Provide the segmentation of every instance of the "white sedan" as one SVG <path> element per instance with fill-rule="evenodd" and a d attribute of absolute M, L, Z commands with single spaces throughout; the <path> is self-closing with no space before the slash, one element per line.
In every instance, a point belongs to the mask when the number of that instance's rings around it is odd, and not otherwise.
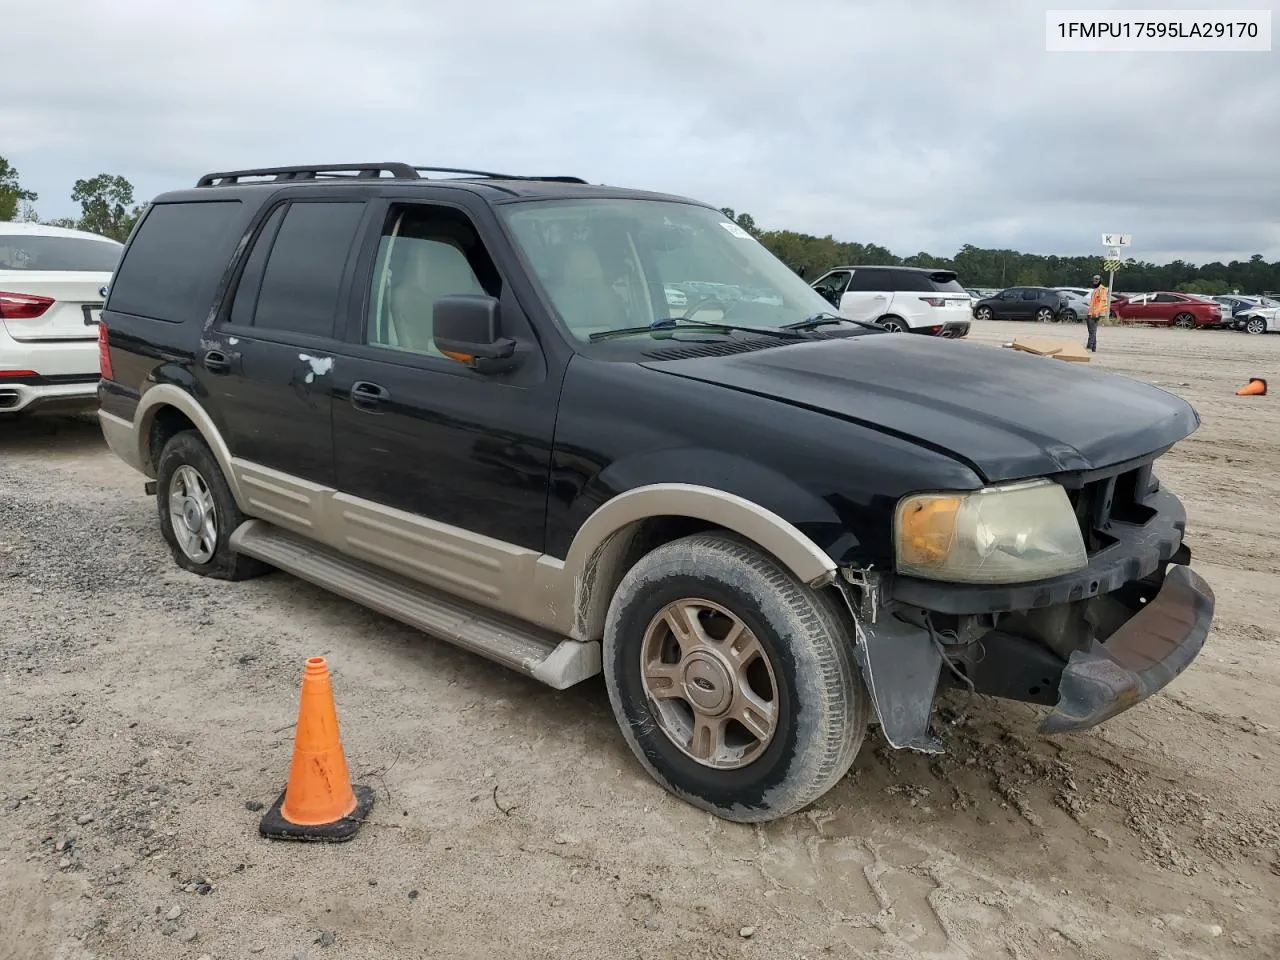
<path fill-rule="evenodd" d="M 1280 332 L 1280 307 L 1253 307 L 1243 311 L 1236 319 L 1240 324 L 1239 328 L 1250 334 L 1261 334 L 1271 332 Z"/>
<path fill-rule="evenodd" d="M 32 223 L 1 221 L 0 226 L 0 418 L 35 412 L 75 413 L 96 409 L 99 375 L 98 326 L 106 289 L 124 246 L 119 242 L 93 233 Z"/>

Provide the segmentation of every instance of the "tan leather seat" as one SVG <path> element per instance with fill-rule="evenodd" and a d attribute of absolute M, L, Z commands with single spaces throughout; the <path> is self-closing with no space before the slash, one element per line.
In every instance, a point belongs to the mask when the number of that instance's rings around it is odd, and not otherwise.
<path fill-rule="evenodd" d="M 611 329 L 630 325 L 626 309 L 621 298 L 608 282 L 600 260 L 592 248 L 584 244 L 577 244 L 568 251 L 558 281 L 551 285 L 550 293 L 567 326 L 572 330 Z"/>
<path fill-rule="evenodd" d="M 399 261 L 394 270 L 389 299 L 391 325 L 397 346 L 417 352 L 435 352 L 433 333 L 433 311 L 435 302 L 442 297 L 459 294 L 481 294 L 485 292 L 461 249 L 448 240 L 400 238 Z"/>

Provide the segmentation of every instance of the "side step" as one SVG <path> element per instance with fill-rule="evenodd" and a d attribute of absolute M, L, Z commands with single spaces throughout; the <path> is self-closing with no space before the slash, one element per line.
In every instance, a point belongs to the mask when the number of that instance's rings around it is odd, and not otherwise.
<path fill-rule="evenodd" d="M 516 670 L 556 689 L 564 689 L 602 672 L 600 643 L 570 640 L 453 597 L 306 540 L 256 518 L 245 522 L 233 532 L 229 544 L 235 551 L 250 556 L 476 654 Z"/>

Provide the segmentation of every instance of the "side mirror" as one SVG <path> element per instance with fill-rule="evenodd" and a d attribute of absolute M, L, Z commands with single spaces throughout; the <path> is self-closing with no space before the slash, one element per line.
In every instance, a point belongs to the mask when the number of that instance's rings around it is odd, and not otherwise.
<path fill-rule="evenodd" d="M 495 298 L 482 295 L 452 295 L 441 298 L 435 302 L 433 309 L 434 342 L 438 350 L 448 358 L 472 367 L 482 372 L 498 372 L 514 365 L 516 341 L 500 335 L 499 301 Z"/>

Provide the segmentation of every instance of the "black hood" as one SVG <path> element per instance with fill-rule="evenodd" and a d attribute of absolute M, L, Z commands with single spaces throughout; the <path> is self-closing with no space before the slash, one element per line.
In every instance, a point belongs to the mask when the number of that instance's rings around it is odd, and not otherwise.
<path fill-rule="evenodd" d="M 812 409 L 926 445 L 966 464 L 990 482 L 1102 468 L 1157 452 L 1193 433 L 1200 421 L 1189 403 L 1159 388 L 1075 363 L 974 343 L 915 335 L 873 334 L 780 346 L 727 356 L 647 362 L 649 368 Z"/>

